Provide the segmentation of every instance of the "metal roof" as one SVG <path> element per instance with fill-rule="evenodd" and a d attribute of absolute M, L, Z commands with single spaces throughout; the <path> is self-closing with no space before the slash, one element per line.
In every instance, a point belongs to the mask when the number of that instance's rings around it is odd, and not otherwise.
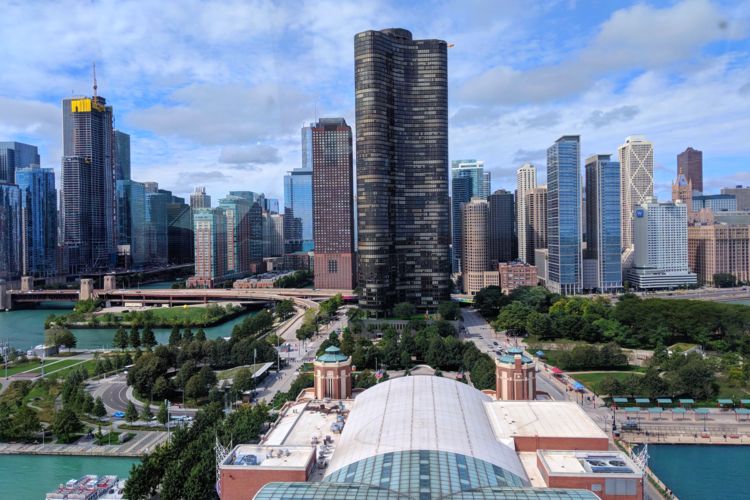
<path fill-rule="evenodd" d="M 678 399 L 679 403 L 684 404 L 693 404 L 695 403 L 694 399 L 690 398 L 686 398 L 682 399 Z"/>
<path fill-rule="evenodd" d="M 671 398 L 657 398 L 657 403 L 662 404 L 672 404 L 672 402 L 673 402 Z"/>
<path fill-rule="evenodd" d="M 625 397 L 614 397 L 613 399 L 612 397 L 612 401 L 616 403 L 627 403 L 629 399 Z"/>
<path fill-rule="evenodd" d="M 324 362 L 339 362 L 346 361 L 349 357 L 343 354 L 342 355 L 340 348 L 334 346 L 330 346 L 325 349 L 325 353 L 317 357 L 317 361 Z"/>

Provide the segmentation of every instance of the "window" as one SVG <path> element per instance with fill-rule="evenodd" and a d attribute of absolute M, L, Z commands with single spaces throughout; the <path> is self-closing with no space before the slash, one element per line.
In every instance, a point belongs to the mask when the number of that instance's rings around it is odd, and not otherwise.
<path fill-rule="evenodd" d="M 337 273 L 338 271 L 338 264 L 336 260 L 332 259 L 328 261 L 328 272 L 331 273 Z"/>

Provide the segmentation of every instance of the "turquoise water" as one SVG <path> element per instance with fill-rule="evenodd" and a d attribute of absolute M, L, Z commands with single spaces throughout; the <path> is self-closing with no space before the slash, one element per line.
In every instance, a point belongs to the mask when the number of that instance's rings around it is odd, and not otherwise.
<path fill-rule="evenodd" d="M 45 305 L 44 309 L 28 309 L 0 312 L 0 340 L 9 340 L 11 346 L 24 350 L 42 343 L 44 339 L 44 320 L 51 314 L 61 314 L 70 308 L 52 307 Z M 74 329 L 78 348 L 110 348 L 115 331 L 114 329 Z M 230 337 L 234 325 L 242 321 L 247 316 L 255 312 L 248 313 L 216 326 L 204 328 L 207 338 Z M 167 343 L 171 329 L 153 329 L 158 342 Z M 194 328 L 193 333 L 198 329 Z"/>
<path fill-rule="evenodd" d="M 96 457 L 56 456 L 26 455 L 0 455 L 0 498 L 16 500 L 37 500 L 44 499 L 46 493 L 51 491 L 71 479 L 77 479 L 87 474 L 104 475 L 116 475 L 122 478 L 128 477 L 131 465 L 139 460 L 123 458 Z"/>
<path fill-rule="evenodd" d="M 734 304 L 750 305 L 750 300 L 737 300 L 739 301 L 736 301 L 728 302 Z"/>
<path fill-rule="evenodd" d="M 681 500 L 697 500 L 746 498 L 750 496 L 746 487 L 750 482 L 750 446 L 668 445 L 649 445 L 650 467 L 657 475 L 674 493 Z"/>

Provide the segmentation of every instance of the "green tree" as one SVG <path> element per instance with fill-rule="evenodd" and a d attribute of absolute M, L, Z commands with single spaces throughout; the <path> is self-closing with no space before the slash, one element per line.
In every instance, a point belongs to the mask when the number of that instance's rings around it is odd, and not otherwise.
<path fill-rule="evenodd" d="M 166 425 L 168 421 L 168 407 L 166 401 L 161 401 L 157 415 L 157 420 L 161 425 Z"/>
<path fill-rule="evenodd" d="M 190 327 L 189 326 L 184 329 L 182 341 L 183 340 L 184 343 L 188 343 L 193 341 L 194 337 L 193 333 Z"/>
<path fill-rule="evenodd" d="M 129 342 L 128 336 L 124 328 L 119 327 L 114 335 L 113 342 L 113 347 L 118 348 L 122 350 L 127 349 Z"/>
<path fill-rule="evenodd" d="M 99 419 L 103 418 L 108 414 L 101 398 L 102 397 L 96 397 L 95 403 L 93 411 L 93 415 Z"/>
<path fill-rule="evenodd" d="M 152 388 L 152 396 L 157 399 L 165 398 L 168 394 L 169 390 L 169 386 L 166 380 L 163 376 L 158 376 L 155 381 Z"/>
<path fill-rule="evenodd" d="M 294 303 L 292 299 L 288 299 L 277 302 L 274 309 L 274 313 L 280 321 L 282 321 L 294 315 L 295 310 L 294 307 Z"/>
<path fill-rule="evenodd" d="M 195 340 L 199 341 L 200 342 L 205 342 L 206 340 L 206 336 L 205 332 L 203 328 L 199 328 L 197 332 L 196 333 Z"/>
<path fill-rule="evenodd" d="M 141 420 L 142 420 L 147 422 L 151 420 L 153 416 L 153 414 L 150 407 L 150 403 L 146 403 L 148 404 L 145 404 L 142 411 L 141 412 Z"/>
<path fill-rule="evenodd" d="M 527 316 L 526 327 L 526 331 L 531 335 L 543 340 L 554 338 L 554 333 L 551 327 L 551 321 L 549 315 L 535 311 L 531 311 Z"/>
<path fill-rule="evenodd" d="M 178 326 L 174 326 L 171 331 L 169 338 L 168 343 L 171 346 L 176 346 L 180 344 L 182 340 L 182 335 Z"/>
<path fill-rule="evenodd" d="M 141 339 L 139 330 L 137 326 L 133 326 L 130 333 L 129 338 L 129 345 L 134 348 L 138 349 L 141 345 Z"/>
<path fill-rule="evenodd" d="M 62 346 L 69 349 L 75 347 L 77 343 L 75 335 L 67 328 L 56 326 L 54 326 L 50 329 L 45 331 L 45 341 L 46 345 L 57 346 Z"/>
<path fill-rule="evenodd" d="M 64 406 L 61 410 L 56 413 L 52 425 L 52 430 L 61 442 L 70 442 L 74 435 L 82 431 L 83 425 L 78 416 L 72 409 Z"/>
<path fill-rule="evenodd" d="M 479 291 L 474 297 L 474 306 L 483 317 L 488 320 L 494 320 L 498 316 L 500 309 L 509 303 L 510 301 L 507 296 L 504 295 L 498 286 L 489 286 Z"/>
<path fill-rule="evenodd" d="M 128 401 L 128 404 L 126 408 L 125 415 L 125 419 L 129 424 L 137 420 L 138 420 L 138 413 L 137 409 L 132 401 Z"/>
<path fill-rule="evenodd" d="M 236 372 L 233 378 L 233 388 L 239 391 L 244 391 L 252 389 L 254 384 L 253 373 L 249 368 L 239 368 Z"/>
<path fill-rule="evenodd" d="M 457 302 L 450 301 L 446 301 L 439 304 L 438 308 L 438 312 L 442 319 L 445 320 L 451 321 L 460 319 L 461 315 L 461 311 L 460 306 Z"/>
<path fill-rule="evenodd" d="M 195 374 L 188 380 L 185 386 L 184 390 L 186 398 L 195 400 L 208 394 L 208 387 L 204 383 L 203 378 L 199 374 Z"/>
<path fill-rule="evenodd" d="M 402 302 L 395 305 L 393 309 L 393 315 L 399 319 L 408 320 L 416 314 L 416 307 L 412 304 L 408 302 Z"/>
<path fill-rule="evenodd" d="M 718 273 L 713 275 L 713 282 L 715 286 L 719 288 L 737 287 L 737 279 L 735 275 L 728 273 Z"/>
<path fill-rule="evenodd" d="M 142 339 L 142 343 L 146 348 L 151 349 L 157 345 L 157 342 L 153 331 L 150 326 L 145 326 L 143 332 Z"/>
<path fill-rule="evenodd" d="M 498 330 L 506 330 L 515 334 L 523 335 L 526 331 L 526 327 L 527 321 L 532 309 L 520 302 L 513 302 L 502 309 L 493 325 Z"/>
<path fill-rule="evenodd" d="M 36 412 L 31 408 L 24 404 L 20 405 L 13 415 L 11 427 L 12 429 L 12 434 L 17 438 L 25 440 L 32 438 L 34 435 L 42 429 Z"/>

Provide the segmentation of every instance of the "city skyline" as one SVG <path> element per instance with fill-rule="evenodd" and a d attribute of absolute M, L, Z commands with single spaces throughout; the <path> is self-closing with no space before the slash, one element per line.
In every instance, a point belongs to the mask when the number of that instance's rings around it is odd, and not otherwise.
<path fill-rule="evenodd" d="M 574 133 L 582 136 L 581 155 L 614 150 L 624 136 L 643 134 L 655 143 L 655 191 L 660 199 L 668 199 L 678 154 L 689 146 L 703 150 L 707 193 L 738 184 L 748 184 L 748 146 L 740 138 L 750 110 L 750 89 L 742 71 L 749 47 L 745 22 L 750 16 L 750 8 L 740 2 L 693 2 L 628 6 L 615 11 L 592 3 L 495 7 L 487 4 L 451 15 L 448 23 L 437 26 L 420 14 L 427 4 L 404 10 L 386 2 L 381 8 L 343 4 L 331 19 L 322 19 L 323 6 L 304 15 L 317 21 L 298 30 L 288 7 L 264 7 L 270 23 L 260 27 L 254 19 L 262 18 L 256 5 L 232 6 L 233 16 L 201 11 L 199 5 L 186 5 L 183 13 L 167 10 L 161 26 L 151 25 L 144 14 L 134 15 L 129 5 L 116 12 L 110 6 L 96 5 L 85 11 L 103 22 L 116 15 L 122 20 L 109 38 L 53 22 L 77 16 L 30 16 L 21 5 L 6 9 L 12 28 L 52 37 L 63 29 L 72 36 L 54 52 L 17 49 L 14 35 L 3 40 L 10 70 L 0 77 L 6 94 L 0 96 L 0 138 L 39 145 L 43 167 L 54 167 L 59 181 L 61 149 L 58 102 L 71 94 L 91 94 L 90 63 L 96 59 L 100 90 L 115 108 L 117 129 L 131 135 L 133 180 L 153 180 L 180 196 L 188 196 L 195 185 L 205 185 L 216 199 L 240 181 L 252 189 L 281 199 L 283 173 L 300 166 L 299 127 L 321 116 L 341 116 L 354 124 L 352 38 L 361 29 L 407 26 L 416 35 L 446 39 L 450 44 L 449 98 L 450 160 L 470 157 L 483 158 L 497 188 L 512 189 L 515 170 L 526 160 L 543 165 L 543 150 L 555 136 Z M 205 24 L 207 36 L 200 42 L 175 36 L 167 27 L 191 13 Z M 123 34 L 138 20 L 166 48 L 151 55 L 152 43 L 139 45 Z M 635 40 L 628 27 L 641 24 L 656 28 L 669 20 L 679 21 L 670 24 L 669 36 Z M 554 90 L 540 83 L 527 90 L 517 82 L 544 75 L 567 75 Z M 563 29 L 559 33 L 541 32 L 553 16 Z M 620 49 L 619 57 L 603 62 L 602 54 L 614 44 Z M 585 36 L 574 28 L 580 21 L 595 27 Z M 281 33 L 255 47 L 255 41 L 272 31 Z M 457 10 L 453 4 L 440 5 L 441 12 Z M 50 4 L 49 10 L 72 8 Z M 262 69 L 249 75 L 247 67 Z"/>

